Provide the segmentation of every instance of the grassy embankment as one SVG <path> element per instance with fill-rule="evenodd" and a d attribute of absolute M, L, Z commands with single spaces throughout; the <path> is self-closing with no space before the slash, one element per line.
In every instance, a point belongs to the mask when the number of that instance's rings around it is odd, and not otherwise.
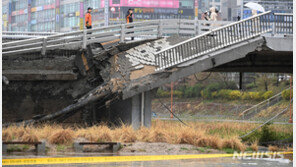
<path fill-rule="evenodd" d="M 105 125 L 101 125 L 89 127 L 83 127 L 77 126 L 73 127 L 64 127 L 60 125 L 42 125 L 31 127 L 21 127 L 11 126 L 2 130 L 3 141 L 37 141 L 46 139 L 50 146 L 56 149 L 49 148 L 49 150 L 63 151 L 72 147 L 73 141 L 80 139 L 94 142 L 101 141 L 115 141 L 125 143 L 132 143 L 137 141 L 148 142 L 163 142 L 173 144 L 190 144 L 197 147 L 218 149 L 230 153 L 236 150 L 240 151 L 251 150 L 258 150 L 258 142 L 260 142 L 292 138 L 293 134 L 291 125 L 269 125 L 257 131 L 250 136 L 242 140 L 237 137 L 246 133 L 257 126 L 259 124 L 235 123 L 218 123 L 188 122 L 191 127 L 184 126 L 177 122 L 165 121 L 153 121 L 151 128 L 143 128 L 136 130 L 129 126 L 115 127 L 111 128 Z"/>

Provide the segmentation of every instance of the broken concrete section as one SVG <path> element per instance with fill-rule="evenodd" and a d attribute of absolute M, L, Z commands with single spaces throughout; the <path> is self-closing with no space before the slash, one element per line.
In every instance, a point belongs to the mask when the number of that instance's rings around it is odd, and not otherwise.
<path fill-rule="evenodd" d="M 102 44 L 95 43 L 88 46 L 86 50 L 72 51 L 63 51 L 49 52 L 44 58 L 36 53 L 31 55 L 9 57 L 5 57 L 3 63 L 3 70 L 47 70 L 70 71 L 77 75 L 77 80 L 68 81 L 46 81 L 45 79 L 41 81 L 29 80 L 13 81 L 8 85 L 3 88 L 3 118 L 4 122 L 13 122 L 27 120 L 26 123 L 33 123 L 43 121 L 55 121 L 60 122 L 67 121 L 96 123 L 102 121 L 118 124 L 122 122 L 130 124 L 136 129 L 142 126 L 151 126 L 151 100 L 154 89 L 162 85 L 193 74 L 198 72 L 215 70 L 224 71 L 228 71 L 227 66 L 233 66 L 234 71 L 241 69 L 247 72 L 252 68 L 255 72 L 259 69 L 267 69 L 266 66 L 275 70 L 280 70 L 284 69 L 290 72 L 291 66 L 292 52 L 282 51 L 275 51 L 267 47 L 264 37 L 255 37 L 246 41 L 232 45 L 226 47 L 201 56 L 172 68 L 159 72 L 155 72 L 154 53 L 183 41 L 187 39 L 176 36 L 167 38 L 163 38 L 156 40 L 148 40 L 132 42 L 128 43 Z M 275 64 L 271 58 L 275 57 L 274 55 L 285 56 L 284 61 L 280 64 Z M 239 60 L 244 60 L 249 58 L 251 63 L 243 61 L 247 68 L 243 68 L 237 65 Z M 261 56 L 273 52 L 274 56 Z M 33 118 L 34 114 L 39 116 Z"/>

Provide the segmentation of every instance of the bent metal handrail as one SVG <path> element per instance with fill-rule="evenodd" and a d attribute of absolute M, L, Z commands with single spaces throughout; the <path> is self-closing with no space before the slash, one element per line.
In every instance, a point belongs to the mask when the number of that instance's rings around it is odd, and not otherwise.
<path fill-rule="evenodd" d="M 220 27 L 206 33 L 184 41 L 159 52 L 155 53 L 155 57 L 156 65 L 158 65 L 157 71 L 176 66 L 187 61 L 195 58 L 205 54 L 219 49 L 223 47 L 238 43 L 243 41 L 260 35 L 267 32 L 272 31 L 269 14 L 272 12 L 268 11 L 249 18 Z"/>
<path fill-rule="evenodd" d="M 196 43 L 200 40 L 203 40 L 209 42 L 208 36 L 211 36 L 212 42 L 203 44 L 204 49 L 199 51 L 205 52 L 212 49 L 208 48 L 209 44 L 213 44 L 212 50 L 218 48 L 218 43 L 231 44 L 234 40 L 239 41 L 238 35 L 242 35 L 243 38 L 249 37 L 252 28 L 251 24 L 258 25 L 256 31 L 263 33 L 260 28 L 270 30 L 269 22 L 264 21 L 266 15 L 271 12 L 267 12 L 250 18 L 233 23 L 225 22 L 222 21 L 216 22 L 196 20 L 170 19 L 145 21 L 126 24 L 122 24 L 95 28 L 88 30 L 81 30 L 64 33 L 58 33 L 26 32 L 6 32 L 19 36 L 23 34 L 32 34 L 37 36 L 35 38 L 4 43 L 2 45 L 2 56 L 18 55 L 35 52 L 41 52 L 42 55 L 45 55 L 47 50 L 63 49 L 72 50 L 82 48 L 86 48 L 87 45 L 92 43 L 114 41 L 124 42 L 126 38 L 137 37 L 140 39 L 155 38 L 169 36 L 172 34 L 177 34 L 183 36 L 196 36 L 175 46 L 166 49 L 157 53 L 156 57 L 156 64 L 160 67 L 156 70 L 159 70 L 173 66 L 189 58 L 188 54 L 192 54 L 200 48 L 196 46 L 186 51 L 185 45 L 187 46 L 192 41 Z M 273 24 L 272 28 L 274 29 L 273 33 L 286 34 L 291 33 L 292 24 L 290 22 L 286 24 L 280 23 L 286 20 L 291 20 L 292 15 L 286 14 L 278 14 L 274 16 L 279 23 Z M 160 56 L 163 53 L 167 54 L 168 50 L 178 46 L 180 46 L 174 54 L 176 61 L 172 63 L 167 61 L 174 57 Z M 230 36 L 225 37 L 225 33 Z M 220 28 L 214 28 L 225 25 Z M 176 56 L 181 55 L 182 58 Z M 220 44 L 219 47 L 224 46 Z M 207 30 L 214 29 L 211 31 Z"/>

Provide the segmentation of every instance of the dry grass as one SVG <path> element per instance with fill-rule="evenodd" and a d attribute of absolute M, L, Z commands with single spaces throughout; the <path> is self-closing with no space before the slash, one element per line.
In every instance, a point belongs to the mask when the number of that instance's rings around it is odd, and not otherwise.
<path fill-rule="evenodd" d="M 269 145 L 268 148 L 269 151 L 275 152 L 279 151 L 279 147 L 277 146 L 275 146 Z"/>
<path fill-rule="evenodd" d="M 202 122 L 188 123 L 190 127 L 185 126 L 177 122 L 165 121 L 153 121 L 151 128 L 147 128 L 143 127 L 138 130 L 134 130 L 131 126 L 124 125 L 115 128 L 111 128 L 103 124 L 86 128 L 73 126 L 66 128 L 58 124 L 50 125 L 46 124 L 33 127 L 21 127 L 11 126 L 3 129 L 2 134 L 3 141 L 9 141 L 13 140 L 22 141 L 35 141 L 44 139 L 53 144 L 71 144 L 74 140 L 82 138 L 87 141 L 96 142 L 118 141 L 119 142 L 128 143 L 137 141 L 146 142 L 164 142 L 172 144 L 190 144 L 199 147 L 209 147 L 217 149 L 230 148 L 243 151 L 247 148 L 238 137 L 242 133 L 247 132 L 257 126 L 257 124 L 222 123 L 206 123 Z M 283 125 L 272 126 L 272 131 L 279 132 L 292 133 L 292 127 L 284 128 Z M 251 148 L 256 151 L 258 150 L 258 142 L 251 143 Z"/>
<path fill-rule="evenodd" d="M 254 151 L 258 151 L 258 141 L 253 142 L 250 146 L 250 148 Z"/>
<path fill-rule="evenodd" d="M 246 147 L 239 139 L 235 137 L 232 137 L 228 139 L 224 139 L 222 143 L 222 147 L 225 148 L 231 148 L 237 150 L 243 151 L 247 148 Z"/>
<path fill-rule="evenodd" d="M 60 130 L 56 132 L 51 136 L 49 138 L 49 142 L 52 144 L 67 144 L 72 143 L 73 139 L 74 132 L 72 130 L 68 129 L 63 129 L 61 130 Z"/>
<path fill-rule="evenodd" d="M 27 142 L 38 142 L 39 140 L 38 136 L 33 131 L 29 131 L 27 132 L 26 132 L 22 135 L 21 140 Z"/>
<path fill-rule="evenodd" d="M 6 129 L 5 128 L 2 132 L 2 140 L 5 141 L 11 141 L 13 138 L 12 132 L 10 130 Z"/>

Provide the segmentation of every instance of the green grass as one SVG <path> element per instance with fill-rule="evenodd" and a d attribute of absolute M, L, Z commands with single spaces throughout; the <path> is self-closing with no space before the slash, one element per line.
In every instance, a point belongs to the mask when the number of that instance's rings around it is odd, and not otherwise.
<path fill-rule="evenodd" d="M 233 154 L 235 152 L 233 151 L 237 151 L 231 148 L 224 148 L 221 150 L 228 154 Z"/>
<path fill-rule="evenodd" d="M 57 145 L 56 149 L 58 149 L 56 150 L 60 152 L 65 151 L 66 147 L 65 145 Z"/>
<path fill-rule="evenodd" d="M 180 150 L 189 150 L 189 149 L 185 147 L 181 147 Z"/>
<path fill-rule="evenodd" d="M 26 151 L 31 147 L 28 145 L 12 145 L 8 147 L 7 150 L 9 152 L 13 152 L 17 151 L 18 152 L 22 151 Z"/>

